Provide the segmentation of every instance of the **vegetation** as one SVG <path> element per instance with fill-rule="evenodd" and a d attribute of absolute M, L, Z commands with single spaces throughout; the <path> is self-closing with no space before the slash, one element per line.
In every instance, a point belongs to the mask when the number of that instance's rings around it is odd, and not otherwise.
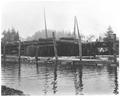
<path fill-rule="evenodd" d="M 62 37 L 73 37 L 73 36 L 70 32 L 58 31 L 57 32 L 54 30 L 47 30 L 48 36 L 48 38 L 51 38 L 52 36 L 52 32 L 56 32 L 56 39 L 58 39 Z M 43 29 L 42 31 L 38 31 L 33 34 L 33 35 L 29 37 L 28 36 L 26 40 L 29 41 L 34 40 L 38 40 L 44 38 L 45 38 L 45 31 Z"/>
<path fill-rule="evenodd" d="M 113 34 L 114 34 L 111 26 L 109 26 L 106 33 L 105 32 L 105 37 L 103 38 L 104 42 L 113 42 L 114 38 Z"/>
<path fill-rule="evenodd" d="M 6 30 L 8 31 L 4 30 L 2 34 L 3 35 L 2 40 L 2 42 L 12 42 L 20 40 L 19 39 L 19 35 L 18 31 L 16 31 L 13 27 L 10 31 L 10 29 Z"/>

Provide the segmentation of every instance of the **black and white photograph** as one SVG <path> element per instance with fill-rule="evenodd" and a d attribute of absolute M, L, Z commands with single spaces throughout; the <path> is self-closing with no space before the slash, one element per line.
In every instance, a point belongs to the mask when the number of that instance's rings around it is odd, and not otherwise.
<path fill-rule="evenodd" d="M 0 9 L 0 13 L 1 19 L 0 23 L 1 35 L 1 85 L 1 96 L 65 96 L 72 96 L 83 95 L 87 96 L 92 95 L 117 95 L 118 97 L 119 91 L 119 50 L 120 16 L 119 12 L 120 8 L 120 4 L 119 0 L 1 0 Z"/>

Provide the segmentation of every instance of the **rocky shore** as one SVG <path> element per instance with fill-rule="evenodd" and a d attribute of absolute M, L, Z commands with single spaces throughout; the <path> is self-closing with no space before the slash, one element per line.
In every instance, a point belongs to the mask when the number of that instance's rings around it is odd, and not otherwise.
<path fill-rule="evenodd" d="M 24 95 L 24 93 L 22 91 L 11 88 L 7 87 L 2 85 L 1 88 L 1 95 Z"/>

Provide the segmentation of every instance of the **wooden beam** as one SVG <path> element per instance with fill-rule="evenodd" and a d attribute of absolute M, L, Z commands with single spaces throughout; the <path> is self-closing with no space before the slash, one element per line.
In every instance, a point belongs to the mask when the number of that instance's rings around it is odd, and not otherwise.
<path fill-rule="evenodd" d="M 21 41 L 19 40 L 18 53 L 18 66 L 19 64 L 18 69 L 18 74 L 20 78 L 21 70 Z"/>
<path fill-rule="evenodd" d="M 36 57 L 36 64 L 38 61 L 38 54 L 39 46 L 36 46 L 36 54 L 35 59 Z"/>
<path fill-rule="evenodd" d="M 76 17 L 74 17 L 74 34 L 73 32 L 74 36 L 74 42 L 76 38 L 76 33 L 75 35 L 76 29 Z"/>
<path fill-rule="evenodd" d="M 113 34 L 113 50 L 114 60 L 115 64 L 117 61 L 116 48 L 116 34 Z"/>
<path fill-rule="evenodd" d="M 48 37 L 47 31 L 47 27 L 46 20 L 45 9 L 44 10 L 44 18 L 45 26 L 45 30 L 46 40 Z"/>
<path fill-rule="evenodd" d="M 19 68 L 20 70 L 21 66 L 20 62 L 21 60 L 21 41 L 19 40 L 18 52 L 18 56 Z"/>
<path fill-rule="evenodd" d="M 76 30 L 76 18 L 74 16 L 74 34 L 73 32 L 74 36 L 74 56 L 75 54 L 75 49 L 76 37 L 76 32 L 75 34 Z"/>
<path fill-rule="evenodd" d="M 4 66 L 6 63 L 6 42 L 4 42 L 3 50 L 3 54 L 4 62 Z"/>
<path fill-rule="evenodd" d="M 82 48 L 81 37 L 79 32 L 78 21 L 77 23 L 77 18 L 75 17 L 76 18 L 76 22 L 78 34 L 78 39 L 79 51 L 79 56 L 81 62 L 82 60 Z"/>
<path fill-rule="evenodd" d="M 57 52 L 56 39 L 54 31 L 52 34 L 53 38 L 54 51 L 55 57 L 57 62 L 58 58 Z"/>

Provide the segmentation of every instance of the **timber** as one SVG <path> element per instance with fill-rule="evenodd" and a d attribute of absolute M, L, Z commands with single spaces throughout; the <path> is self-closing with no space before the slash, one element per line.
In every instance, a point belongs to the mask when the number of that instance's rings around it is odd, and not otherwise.
<path fill-rule="evenodd" d="M 53 36 L 53 40 L 54 48 L 54 52 L 56 60 L 57 62 L 58 58 L 57 52 L 56 39 L 54 31 L 52 34 Z"/>
<path fill-rule="evenodd" d="M 113 53 L 114 57 L 114 62 L 117 62 L 117 58 L 116 51 L 116 34 L 113 34 L 113 51 L 114 55 Z"/>
<path fill-rule="evenodd" d="M 79 51 L 79 56 L 81 62 L 82 60 L 82 48 L 81 37 L 79 31 L 78 22 L 76 17 L 77 28 L 78 32 L 78 39 Z"/>
<path fill-rule="evenodd" d="M 4 65 L 6 62 L 6 43 L 4 41 L 3 53 Z"/>

